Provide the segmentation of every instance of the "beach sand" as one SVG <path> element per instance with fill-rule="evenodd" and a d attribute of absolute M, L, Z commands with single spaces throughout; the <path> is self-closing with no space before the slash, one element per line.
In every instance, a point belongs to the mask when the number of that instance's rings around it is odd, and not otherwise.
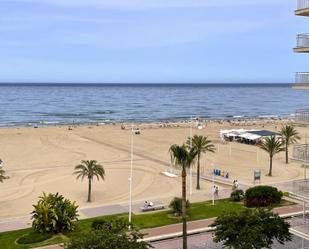
<path fill-rule="evenodd" d="M 130 165 L 130 145 L 131 133 L 129 129 L 121 130 L 120 125 L 105 125 L 101 126 L 78 126 L 69 131 L 67 126 L 58 127 L 26 128 L 0 128 L 0 157 L 10 178 L 0 185 L 0 218 L 4 218 L 28 215 L 32 210 L 32 204 L 36 203 L 43 191 L 47 193 L 58 192 L 71 199 L 76 201 L 80 207 L 127 203 L 128 199 L 129 187 L 128 181 Z M 134 137 L 133 202 L 140 203 L 147 199 L 168 202 L 173 196 L 181 196 L 181 183 L 180 178 L 169 178 L 159 173 L 170 167 L 170 158 L 168 151 L 170 145 L 183 143 L 190 134 L 189 128 L 174 127 L 162 128 L 142 129 L 141 134 Z M 223 144 L 219 139 L 219 129 L 238 128 L 254 128 L 254 126 L 246 127 L 239 127 L 231 126 L 226 123 L 221 124 L 213 122 L 203 129 L 193 128 L 193 134 L 208 135 L 215 143 L 218 150 L 216 154 L 208 154 L 202 157 L 201 170 L 204 174 L 210 173 L 212 161 L 216 168 L 228 171 L 231 180 L 238 179 L 240 183 L 252 185 L 253 181 L 253 172 L 258 169 L 262 171 L 262 183 L 271 183 L 287 181 L 303 177 L 303 170 L 300 163 L 292 162 L 288 165 L 284 165 L 284 152 L 274 158 L 273 177 L 266 176 L 269 165 L 269 159 L 266 153 L 254 146 L 235 143 Z M 73 174 L 74 166 L 87 159 L 95 159 L 104 166 L 106 171 L 105 181 L 94 180 L 92 197 L 93 203 L 87 203 L 87 181 L 76 180 Z M 202 188 L 200 191 L 194 190 L 191 201 L 204 200 L 210 195 L 212 188 L 212 182 L 201 181 Z M 304 140 L 305 134 L 309 132 L 309 128 L 298 128 Z M 275 125 L 267 125 L 265 129 L 276 131 Z M 276 125 L 278 130 L 281 125 Z M 193 186 L 196 184 L 194 177 Z M 255 128 L 263 128 L 259 126 Z"/>

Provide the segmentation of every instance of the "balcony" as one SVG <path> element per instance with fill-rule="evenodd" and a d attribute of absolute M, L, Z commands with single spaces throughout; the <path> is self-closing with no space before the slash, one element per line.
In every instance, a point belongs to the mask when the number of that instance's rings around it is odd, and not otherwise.
<path fill-rule="evenodd" d="M 309 164 L 309 144 L 296 144 L 298 145 L 294 145 L 293 152 L 293 160 L 295 160 L 304 163 Z M 296 119 L 297 123 L 308 123 L 309 119 L 309 110 L 298 110 L 296 113 Z M 309 182 L 308 185 L 309 187 Z"/>
<path fill-rule="evenodd" d="M 309 34 L 300 34 L 298 35 L 297 36 L 297 44 L 295 48 L 294 47 L 294 52 L 303 53 L 309 53 Z"/>
<path fill-rule="evenodd" d="M 295 10 L 295 15 L 302 16 L 309 16 L 309 0 L 298 0 L 297 5 L 297 10 Z"/>
<path fill-rule="evenodd" d="M 295 83 L 293 84 L 293 88 L 298 89 L 308 89 L 309 91 L 309 72 L 298 72 L 297 74 L 296 72 L 295 79 Z M 308 116 L 308 122 L 309 120 L 309 114 Z"/>
<path fill-rule="evenodd" d="M 293 87 L 294 89 L 305 90 L 309 90 L 309 73 L 296 73 L 295 78 L 295 84 L 294 82 Z M 309 109 L 307 112 L 307 118 L 306 122 L 309 123 Z"/>

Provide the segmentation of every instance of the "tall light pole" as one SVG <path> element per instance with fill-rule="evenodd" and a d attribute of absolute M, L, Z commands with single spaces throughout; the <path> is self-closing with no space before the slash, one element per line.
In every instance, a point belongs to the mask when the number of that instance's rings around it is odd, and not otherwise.
<path fill-rule="evenodd" d="M 192 193 L 192 165 L 190 168 L 190 179 L 189 183 L 190 185 L 189 192 L 191 197 Z M 192 115 L 190 118 L 190 149 L 192 149 Z"/>
<path fill-rule="evenodd" d="M 213 163 L 212 161 L 211 166 L 213 172 L 213 176 L 212 181 L 213 181 L 212 194 L 212 205 L 216 204 L 215 203 L 215 192 L 214 194 L 215 190 L 215 178 L 214 165 L 214 161 Z"/>
<path fill-rule="evenodd" d="M 129 229 L 131 229 L 132 213 L 132 189 L 133 171 L 133 140 L 134 136 L 133 129 L 133 124 L 131 127 L 131 152 L 130 169 L 129 186 Z"/>

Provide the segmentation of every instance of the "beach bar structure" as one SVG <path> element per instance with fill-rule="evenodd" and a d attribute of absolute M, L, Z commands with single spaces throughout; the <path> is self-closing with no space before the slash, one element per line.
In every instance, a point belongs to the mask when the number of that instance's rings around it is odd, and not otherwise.
<path fill-rule="evenodd" d="M 271 131 L 265 130 L 251 130 L 237 129 L 234 129 L 230 130 L 221 130 L 220 133 L 220 137 L 222 140 L 231 142 L 234 141 L 247 144 L 251 144 L 253 145 L 258 143 L 262 141 L 267 137 L 275 136 L 279 136 L 279 134 Z"/>
<path fill-rule="evenodd" d="M 294 52 L 299 53 L 309 53 L 309 33 L 304 33 L 302 34 L 298 34 L 296 38 L 296 47 L 294 47 Z M 295 81 L 293 85 L 293 88 L 298 89 L 308 89 L 309 91 L 309 72 L 297 72 L 295 76 Z M 295 16 L 300 16 L 309 17 L 309 0 L 297 0 L 297 7 L 295 11 Z"/>

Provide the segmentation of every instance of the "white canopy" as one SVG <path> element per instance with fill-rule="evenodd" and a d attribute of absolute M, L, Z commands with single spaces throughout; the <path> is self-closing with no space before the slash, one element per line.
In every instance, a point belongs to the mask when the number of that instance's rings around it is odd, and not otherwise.
<path fill-rule="evenodd" d="M 240 134 L 239 137 L 251 140 L 256 140 L 261 138 L 261 136 L 255 134 L 249 133 L 242 133 L 244 134 Z"/>
<path fill-rule="evenodd" d="M 248 132 L 251 131 L 255 131 L 257 130 L 252 130 L 236 129 L 233 129 L 229 130 L 221 130 L 220 133 L 220 137 L 223 139 L 224 136 L 229 137 L 240 137 L 246 139 L 252 140 L 256 140 L 261 138 L 261 136 L 254 134 Z"/>

